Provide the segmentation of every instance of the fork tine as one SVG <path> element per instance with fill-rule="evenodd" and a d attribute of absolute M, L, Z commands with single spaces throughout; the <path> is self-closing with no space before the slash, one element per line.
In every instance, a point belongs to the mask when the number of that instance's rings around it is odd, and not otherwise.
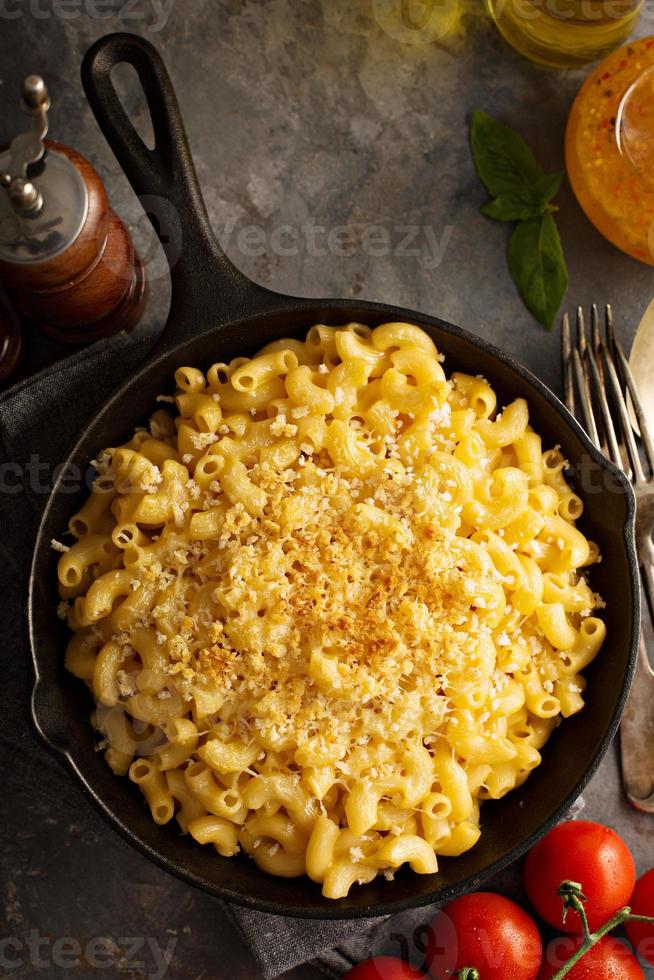
<path fill-rule="evenodd" d="M 608 342 L 607 347 L 609 354 L 613 354 L 613 349 L 612 344 L 615 340 L 615 335 L 613 321 L 613 312 L 610 304 L 606 304 L 605 309 L 605 327 L 607 340 Z M 627 448 L 619 426 L 618 427 L 618 443 L 620 450 L 622 461 L 622 468 L 626 476 L 631 480 L 633 476 Z M 607 390 L 607 380 L 604 372 L 602 351 L 603 343 L 599 326 L 599 313 L 598 316 L 598 346 L 596 355 L 602 378 L 604 392 Z"/>
<path fill-rule="evenodd" d="M 569 314 L 565 313 L 562 323 L 561 344 L 561 350 L 564 396 L 565 403 L 571 414 L 575 415 L 575 406 L 574 383 L 572 364 L 572 349 Z"/>
<path fill-rule="evenodd" d="M 593 380 L 595 397 L 599 405 L 607 439 L 610 458 L 619 468 L 624 469 L 623 460 L 611 413 L 597 360 L 593 352 L 589 350 L 587 356 L 590 372 Z"/>
<path fill-rule="evenodd" d="M 589 385 L 585 376 L 579 351 L 575 346 L 572 353 L 573 357 L 573 367 L 583 415 L 585 428 L 591 440 L 599 450 L 601 448 L 599 437 L 592 405 L 592 400 Z"/>
<path fill-rule="evenodd" d="M 625 400 L 615 366 L 606 345 L 603 345 L 602 351 L 604 363 L 607 370 L 607 377 L 615 403 L 617 407 L 621 423 L 622 434 L 626 441 L 627 448 L 636 483 L 645 482 L 645 476 L 642 466 L 639 453 Z"/>
<path fill-rule="evenodd" d="M 593 304 L 591 310 L 591 335 L 592 349 L 602 382 L 604 382 L 603 369 L 600 356 L 602 342 L 599 311 L 597 305 Z"/>
<path fill-rule="evenodd" d="M 611 348 L 615 347 L 617 343 L 617 338 L 615 334 L 613 318 L 612 304 L 607 304 L 605 312 L 605 322 L 607 342 Z"/>
<path fill-rule="evenodd" d="M 582 360 L 585 356 L 588 346 L 585 323 L 585 318 L 583 309 L 580 305 L 577 309 L 577 344 Z"/>
<path fill-rule="evenodd" d="M 586 331 L 585 318 L 583 309 L 581 306 L 577 308 L 577 346 L 579 351 L 583 374 L 590 398 L 590 379 L 588 366 L 586 361 L 586 357 L 588 350 L 588 343 Z"/>
<path fill-rule="evenodd" d="M 582 372 L 589 404 L 592 411 L 593 403 L 593 397 L 592 392 L 593 388 L 588 360 L 588 356 L 590 349 L 587 336 L 585 316 L 583 308 L 580 305 L 577 309 L 577 346 L 579 353 Z M 603 437 L 603 433 L 600 435 L 600 427 L 597 423 L 597 419 L 593 411 L 592 418 L 592 425 L 595 434 L 594 440 L 599 449 L 606 453 L 606 449 Z"/>
<path fill-rule="evenodd" d="M 652 474 L 654 474 L 654 443 L 647 422 L 630 366 L 621 344 L 613 334 L 612 348 L 622 376 L 629 392 L 636 417 L 644 449 Z"/>

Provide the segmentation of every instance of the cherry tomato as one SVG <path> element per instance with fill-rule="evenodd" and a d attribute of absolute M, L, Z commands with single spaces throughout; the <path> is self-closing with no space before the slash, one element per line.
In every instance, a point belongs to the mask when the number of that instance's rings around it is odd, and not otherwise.
<path fill-rule="evenodd" d="M 644 980 L 645 975 L 636 958 L 619 939 L 608 934 L 588 951 L 576 965 L 566 975 L 566 980 Z M 545 954 L 545 961 L 537 980 L 551 980 L 583 941 L 581 937 L 566 937 L 550 943 Z"/>
<path fill-rule="evenodd" d="M 520 907 L 510 900 L 498 894 L 478 892 L 461 897 L 443 908 L 432 921 L 427 937 L 426 966 L 433 980 L 446 980 L 456 971 L 468 967 L 476 968 L 484 980 L 536 980 L 542 960 L 542 943 L 536 925 Z"/>
<path fill-rule="evenodd" d="M 635 866 L 631 853 L 622 839 L 608 827 L 588 821 L 569 821 L 556 826 L 528 854 L 524 870 L 524 877 L 527 894 L 535 909 L 546 922 L 568 933 L 581 934 L 582 926 L 579 914 L 569 911 L 564 925 L 562 918 L 563 903 L 556 891 L 565 879 L 580 883 L 588 901 L 584 904 L 591 932 L 602 925 L 620 909 L 629 903 L 635 883 Z"/>
<path fill-rule="evenodd" d="M 627 922 L 625 927 L 630 941 L 642 959 L 649 963 L 654 965 L 654 923 Z M 644 915 L 654 917 L 654 868 L 639 879 L 636 885 L 630 904 L 634 914 Z"/>
<path fill-rule="evenodd" d="M 344 976 L 341 980 L 427 980 L 426 976 L 423 971 L 417 969 L 405 961 L 394 957 L 376 957 L 358 964 Z"/>

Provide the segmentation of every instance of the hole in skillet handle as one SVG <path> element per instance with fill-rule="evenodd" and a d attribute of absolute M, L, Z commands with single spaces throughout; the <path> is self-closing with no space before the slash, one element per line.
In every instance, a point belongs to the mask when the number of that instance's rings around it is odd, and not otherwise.
<path fill-rule="evenodd" d="M 135 129 L 147 150 L 151 151 L 155 149 L 156 144 L 153 124 L 149 106 L 144 95 L 137 72 L 133 65 L 123 62 L 114 66 L 111 73 L 111 79 L 119 99 L 123 105 L 131 108 L 129 114 Z"/>

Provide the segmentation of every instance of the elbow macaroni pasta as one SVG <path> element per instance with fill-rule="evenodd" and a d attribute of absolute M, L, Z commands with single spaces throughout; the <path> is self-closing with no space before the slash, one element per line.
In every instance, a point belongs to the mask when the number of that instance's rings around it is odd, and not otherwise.
<path fill-rule="evenodd" d="M 555 449 L 544 453 L 522 398 L 497 412 L 497 397 L 487 381 L 459 373 L 447 380 L 437 351 L 427 334 L 410 323 L 386 323 L 376 328 L 313 326 L 305 340 L 275 341 L 254 358 L 176 371 L 175 415 L 163 408 L 123 446 L 107 449 L 96 462 L 98 477 L 91 496 L 68 526 L 74 542 L 58 560 L 63 614 L 72 630 L 65 666 L 90 687 L 98 705 L 93 717 L 109 766 L 138 785 L 157 824 L 176 819 L 182 831 L 226 858 L 243 849 L 265 872 L 290 877 L 308 874 L 331 899 L 406 864 L 419 874 L 436 874 L 439 856 L 453 857 L 474 846 L 480 836 L 479 805 L 518 787 L 541 761 L 540 751 L 556 724 L 583 707 L 583 670 L 597 654 L 607 633 L 584 570 L 600 557 L 576 526 L 584 505 L 565 480 L 563 456 Z"/>

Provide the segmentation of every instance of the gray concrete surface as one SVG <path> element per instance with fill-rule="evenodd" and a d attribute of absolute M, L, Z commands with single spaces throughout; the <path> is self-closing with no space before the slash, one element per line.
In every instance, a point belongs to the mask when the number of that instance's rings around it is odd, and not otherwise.
<path fill-rule="evenodd" d="M 583 72 L 547 72 L 525 62 L 504 45 L 481 13 L 481 0 L 471 0 L 457 34 L 425 44 L 385 22 L 383 0 L 184 0 L 123 2 L 4 0 L 0 4 L 0 144 L 24 123 L 14 103 L 21 78 L 28 70 L 45 74 L 53 96 L 51 135 L 85 152 L 100 170 L 116 208 L 127 220 L 142 251 L 150 252 L 151 240 L 137 203 L 87 108 L 78 77 L 79 62 L 90 41 L 110 30 L 134 30 L 162 47 L 178 92 L 212 221 L 232 260 L 249 276 L 282 292 L 301 295 L 356 296 L 395 303 L 438 314 L 490 339 L 516 356 L 555 389 L 559 389 L 558 330 L 548 335 L 527 316 L 505 269 L 506 228 L 483 220 L 477 210 L 486 196 L 473 171 L 467 140 L 468 113 L 479 105 L 520 129 L 547 168 L 561 168 L 564 124 Z M 256 980 L 258 974 L 245 947 L 210 898 L 178 883 L 131 851 L 111 832 L 54 763 L 44 757 L 43 777 L 26 784 L 20 777 L 20 759 L 8 759 L 2 853 L 3 934 L 19 936 L 35 928 L 48 937 L 149 936 L 159 944 L 177 941 L 169 976 L 186 980 Z M 619 333 L 627 343 L 654 290 L 653 270 L 622 255 L 597 235 L 566 188 L 561 195 L 560 227 L 571 275 L 567 305 L 614 302 Z M 654 819 L 636 815 L 622 800 L 615 751 L 610 752 L 586 794 L 586 814 L 615 825 L 633 847 L 641 870 L 654 863 Z M 156 331 L 165 316 L 169 292 L 160 255 L 154 249 L 150 264 L 155 287 L 142 331 Z M 65 352 L 35 333 L 29 339 L 27 371 Z M 58 978 L 71 975 L 70 969 L 32 966 L 26 961 L 6 976 Z M 155 960 L 146 951 L 144 968 L 112 967 L 111 976 L 151 976 Z M 245 229 L 252 227 L 262 247 L 245 247 Z M 294 973 L 295 980 L 310 980 L 317 972 L 310 965 Z M 135 106 L 133 90 L 127 89 L 126 103 Z"/>

